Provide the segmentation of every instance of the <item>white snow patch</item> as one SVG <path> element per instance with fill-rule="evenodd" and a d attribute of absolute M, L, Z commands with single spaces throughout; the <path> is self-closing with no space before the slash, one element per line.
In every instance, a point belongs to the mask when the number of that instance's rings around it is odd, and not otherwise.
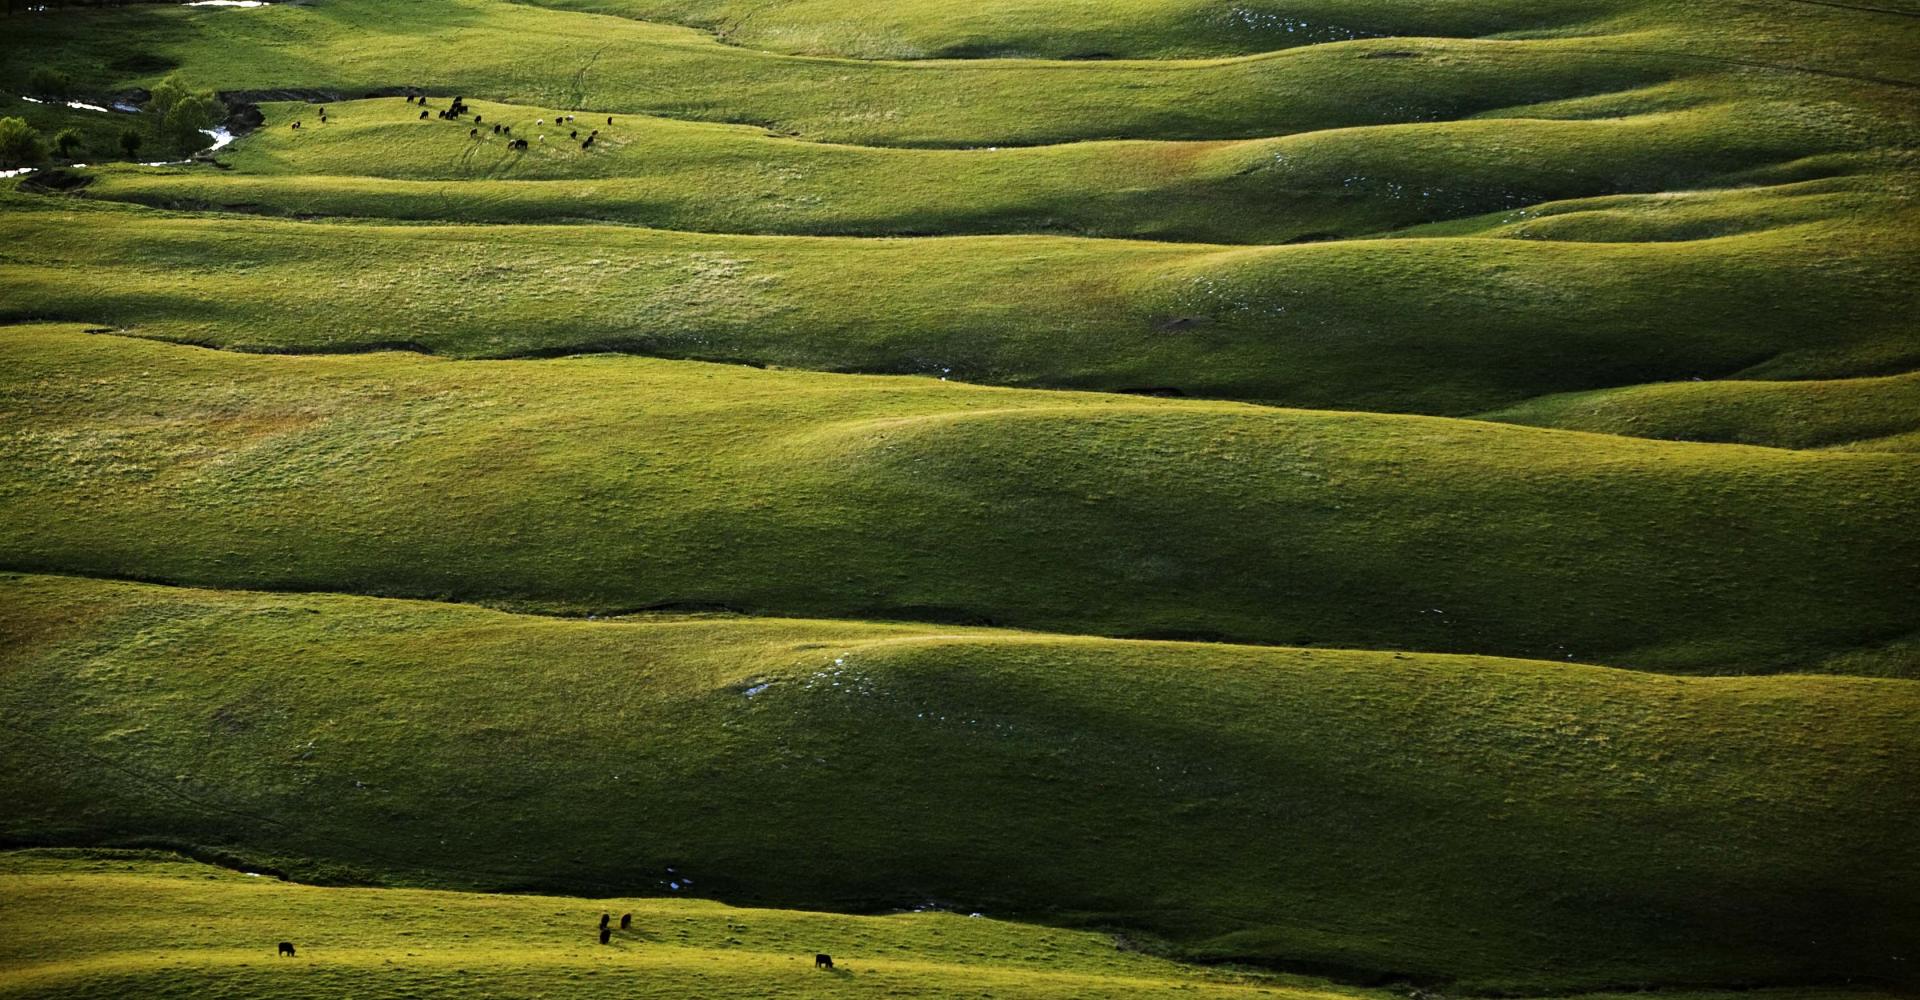
<path fill-rule="evenodd" d="M 762 693 L 771 687 L 773 682 L 763 682 L 748 688 L 744 692 L 744 697 L 751 698 L 758 694 Z"/>

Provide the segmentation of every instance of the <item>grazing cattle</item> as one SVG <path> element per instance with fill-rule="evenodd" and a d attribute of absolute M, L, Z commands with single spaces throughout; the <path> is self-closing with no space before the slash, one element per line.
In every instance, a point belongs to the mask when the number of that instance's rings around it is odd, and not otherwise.
<path fill-rule="evenodd" d="M 291 942 L 283 941 L 278 943 L 278 947 L 277 956 L 297 957 L 294 945 Z"/>
<path fill-rule="evenodd" d="M 818 953 L 815 957 L 815 965 L 816 969 L 824 969 L 830 971 L 834 969 L 833 961 L 830 955 L 823 953 Z"/>
<path fill-rule="evenodd" d="M 503 133 L 510 136 L 512 132 L 510 124 L 506 126 L 502 126 Z"/>
<path fill-rule="evenodd" d="M 524 139 L 517 139 L 512 142 L 512 148 L 522 151 L 526 150 L 530 147 L 528 141 Z"/>
<path fill-rule="evenodd" d="M 290 128 L 293 130 L 298 130 L 300 127 L 300 121 L 296 121 L 291 124 Z"/>
<path fill-rule="evenodd" d="M 570 139 L 574 139 L 576 140 L 580 137 L 577 129 L 570 131 Z"/>
<path fill-rule="evenodd" d="M 594 138 L 590 136 L 580 144 L 583 150 L 590 149 L 594 142 Z"/>
<path fill-rule="evenodd" d="M 544 118 L 536 118 L 536 126 L 544 126 L 545 123 Z"/>
<path fill-rule="evenodd" d="M 328 117 L 324 114 L 322 114 L 319 119 L 323 124 L 328 121 Z"/>
<path fill-rule="evenodd" d="M 419 120 L 426 120 L 428 117 L 428 113 L 424 110 L 419 113 Z"/>
<path fill-rule="evenodd" d="M 501 134 L 501 126 L 497 123 L 492 126 L 492 134 Z"/>
<path fill-rule="evenodd" d="M 323 119 L 326 115 L 326 111 L 325 107 L 318 108 L 318 113 Z"/>
<path fill-rule="evenodd" d="M 599 922 L 599 926 L 601 929 L 605 929 L 609 926 L 611 919 L 611 914 L 603 912 Z"/>
<path fill-rule="evenodd" d="M 476 114 L 474 120 L 476 125 L 482 123 L 483 119 L 483 115 Z"/>
<path fill-rule="evenodd" d="M 611 931 L 608 927 L 602 927 L 599 931 L 599 942 L 604 945 L 610 943 Z"/>
<path fill-rule="evenodd" d="M 479 133 L 477 128 L 471 128 L 469 134 L 470 138 L 478 138 Z"/>
<path fill-rule="evenodd" d="M 620 928 L 624 930 L 631 929 L 632 913 L 625 913 L 620 919 Z"/>
<path fill-rule="evenodd" d="M 609 116 L 606 123 L 611 126 L 614 122 L 613 116 Z"/>

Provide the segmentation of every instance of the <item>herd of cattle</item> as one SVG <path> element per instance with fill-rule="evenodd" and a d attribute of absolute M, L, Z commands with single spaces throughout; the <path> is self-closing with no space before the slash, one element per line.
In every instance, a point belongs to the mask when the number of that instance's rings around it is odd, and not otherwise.
<path fill-rule="evenodd" d="M 529 139 L 513 137 L 511 125 L 492 123 L 490 134 L 504 136 L 509 150 L 523 151 L 531 149 Z M 456 96 L 449 107 L 436 111 L 441 120 L 462 121 L 471 110 L 462 97 Z M 578 128 L 569 129 L 569 141 L 579 141 L 581 150 L 591 150 L 600 134 L 599 129 L 591 129 L 583 140 Z M 410 104 L 418 103 L 421 109 L 418 120 L 427 120 L 429 116 L 429 99 L 423 95 L 408 95 L 403 99 Z M 485 124 L 483 115 L 474 112 L 472 116 L 473 126 L 469 132 L 469 139 L 478 139 L 482 137 L 480 126 Z M 576 121 L 575 114 L 556 115 L 553 126 L 570 125 Z M 320 122 L 325 123 L 329 120 L 325 108 L 321 107 L 318 112 Z M 299 131 L 303 123 L 299 119 L 290 124 L 290 130 Z M 545 118 L 536 119 L 535 125 L 542 127 L 548 124 Z M 539 133 L 536 141 L 545 144 L 545 133 Z M 614 125 L 614 116 L 607 116 L 606 125 Z"/>

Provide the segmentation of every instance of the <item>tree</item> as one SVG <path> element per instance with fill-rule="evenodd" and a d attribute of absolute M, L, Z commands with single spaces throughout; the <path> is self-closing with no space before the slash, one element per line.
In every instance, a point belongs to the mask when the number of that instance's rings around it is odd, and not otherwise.
<path fill-rule="evenodd" d="M 71 159 L 75 150 L 83 146 L 83 137 L 77 129 L 67 127 L 56 134 L 53 141 L 55 149 L 60 157 L 64 159 Z"/>
<path fill-rule="evenodd" d="M 169 75 L 153 87 L 146 111 L 157 121 L 163 120 L 181 98 L 187 97 L 190 92 L 176 75 Z"/>
<path fill-rule="evenodd" d="M 143 137 L 139 131 L 132 128 L 124 129 L 119 138 L 119 144 L 127 159 L 135 158 L 143 142 Z"/>
<path fill-rule="evenodd" d="M 161 136 L 179 152 L 193 152 L 209 144 L 202 132 L 219 122 L 220 118 L 217 102 L 208 94 L 188 94 L 175 100 L 160 123 Z"/>
<path fill-rule="evenodd" d="M 45 158 L 46 152 L 37 131 L 22 118 L 14 117 L 0 118 L 0 166 L 18 166 L 37 163 Z"/>

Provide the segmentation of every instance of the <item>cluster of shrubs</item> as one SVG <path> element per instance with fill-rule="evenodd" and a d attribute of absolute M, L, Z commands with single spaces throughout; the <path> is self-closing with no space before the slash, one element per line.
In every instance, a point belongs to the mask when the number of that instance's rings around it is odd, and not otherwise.
<path fill-rule="evenodd" d="M 223 109 L 213 92 L 191 90 L 171 75 L 155 86 L 144 110 L 145 129 L 129 127 L 120 132 L 117 146 L 127 159 L 133 159 L 151 136 L 156 146 L 170 153 L 184 154 L 206 146 L 203 131 L 217 125 L 223 116 Z M 50 143 L 23 117 L 0 117 L 0 167 L 28 166 L 44 162 L 50 154 L 69 161 L 85 147 L 85 137 L 79 129 L 67 128 L 55 133 Z M 42 100 L 63 101 L 72 94 L 71 79 L 64 73 L 42 66 L 32 72 L 27 83 L 29 93 Z"/>

